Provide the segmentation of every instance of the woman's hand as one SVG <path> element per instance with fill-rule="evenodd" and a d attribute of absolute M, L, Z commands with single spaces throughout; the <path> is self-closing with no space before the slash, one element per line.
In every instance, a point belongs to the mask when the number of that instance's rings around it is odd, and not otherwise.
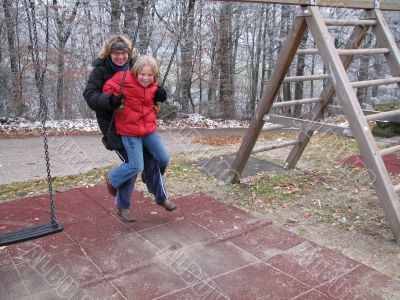
<path fill-rule="evenodd" d="M 118 108 L 122 105 L 123 101 L 122 99 L 122 95 L 111 95 L 109 99 L 109 105 L 113 108 L 117 109 Z"/>

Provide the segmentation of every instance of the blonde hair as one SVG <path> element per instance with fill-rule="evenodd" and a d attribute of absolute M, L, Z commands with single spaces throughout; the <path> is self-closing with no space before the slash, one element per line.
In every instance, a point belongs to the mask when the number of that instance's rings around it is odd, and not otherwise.
<path fill-rule="evenodd" d="M 111 53 L 111 49 L 114 44 L 117 43 L 124 43 L 127 47 L 128 49 L 132 49 L 131 58 L 134 61 L 137 55 L 136 53 L 136 49 L 132 48 L 132 43 L 129 38 L 123 35 L 114 35 L 109 38 L 103 45 L 98 54 L 98 58 L 103 59 L 105 59 L 109 57 Z"/>
<path fill-rule="evenodd" d="M 151 69 L 153 73 L 155 80 L 157 80 L 159 76 L 160 71 L 159 66 L 157 60 L 153 57 L 145 55 L 142 55 L 137 59 L 131 71 L 134 76 L 138 77 L 139 73 L 142 71 L 145 66 L 149 66 Z"/>

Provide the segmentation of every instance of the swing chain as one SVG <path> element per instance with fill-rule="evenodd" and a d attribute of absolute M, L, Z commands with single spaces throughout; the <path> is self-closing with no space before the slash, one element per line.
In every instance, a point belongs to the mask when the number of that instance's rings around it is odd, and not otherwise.
<path fill-rule="evenodd" d="M 48 145 L 47 134 L 46 121 L 48 117 L 48 111 L 43 94 L 43 81 L 44 73 L 40 69 L 39 56 L 38 37 L 36 24 L 35 7 L 35 1 L 31 0 L 30 3 L 32 15 L 33 37 L 34 41 L 33 50 L 33 55 L 35 71 L 35 78 L 38 91 L 39 95 L 39 101 L 40 111 L 39 115 L 42 116 L 42 131 L 44 142 L 45 157 L 47 173 L 48 190 L 50 197 L 50 205 L 51 223 L 56 225 L 57 221 L 55 208 L 54 201 L 54 194 L 52 184 L 52 180 L 50 166 L 49 148 Z"/>

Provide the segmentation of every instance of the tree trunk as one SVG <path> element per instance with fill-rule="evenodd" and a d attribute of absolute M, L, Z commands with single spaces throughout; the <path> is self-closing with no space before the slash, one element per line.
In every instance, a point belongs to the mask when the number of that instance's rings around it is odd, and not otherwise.
<path fill-rule="evenodd" d="M 220 36 L 219 48 L 217 54 L 219 58 L 220 72 L 220 77 L 219 100 L 220 108 L 222 112 L 222 117 L 226 119 L 234 118 L 236 110 L 234 96 L 232 93 L 232 88 L 231 83 L 232 81 L 231 76 L 233 76 L 231 68 L 232 46 L 232 26 L 231 22 L 233 13 L 233 3 L 224 3 L 221 4 L 219 28 Z"/>
<path fill-rule="evenodd" d="M 121 16 L 120 4 L 120 0 L 110 0 L 111 11 L 110 28 L 110 33 L 112 34 L 116 34 L 120 33 L 119 23 Z"/>
<path fill-rule="evenodd" d="M 280 37 L 282 41 L 282 42 L 287 38 L 287 34 L 289 29 L 290 9 L 289 5 L 284 5 L 282 6 L 281 19 L 281 24 Z M 285 83 L 282 88 L 283 90 L 283 101 L 287 101 L 291 100 L 292 96 L 291 95 L 291 87 L 290 83 Z M 283 109 L 284 115 L 290 115 L 290 111 L 291 111 L 290 107 L 286 107 L 284 108 Z M 289 71 L 290 73 L 290 68 Z"/>
<path fill-rule="evenodd" d="M 262 8 L 259 14 L 255 33 L 256 35 L 254 56 L 252 69 L 251 76 L 251 86 L 250 91 L 251 89 L 250 102 L 250 113 L 254 113 L 258 97 L 259 75 L 260 69 L 261 51 L 262 47 L 261 43 L 263 36 L 263 23 L 265 8 Z"/>
<path fill-rule="evenodd" d="M 359 57 L 359 64 L 358 81 L 363 81 L 368 80 L 369 76 L 369 68 L 370 60 L 371 56 L 367 55 Z M 357 97 L 359 101 L 360 105 L 361 105 L 366 101 L 368 93 L 368 88 L 358 88 L 357 91 Z M 367 34 L 365 38 L 365 47 L 367 48 L 371 48 L 372 42 L 372 38 L 370 34 Z"/>
<path fill-rule="evenodd" d="M 142 0 L 137 7 L 138 23 L 140 19 L 140 24 L 138 24 L 139 28 L 139 33 L 138 31 L 139 39 L 139 44 L 137 40 L 135 44 L 138 44 L 138 48 L 139 54 L 143 55 L 147 53 L 147 51 L 149 43 L 148 35 L 149 21 L 149 9 L 148 5 L 147 0 Z"/>
<path fill-rule="evenodd" d="M 136 28 L 134 27 L 135 19 L 135 8 L 137 5 L 138 0 L 124 0 L 123 2 L 125 14 L 124 12 L 124 22 L 123 33 L 129 37 L 131 39 L 133 39 Z"/>
<path fill-rule="evenodd" d="M 187 17 L 187 22 L 184 34 L 182 37 L 183 39 L 183 44 L 181 53 L 182 57 L 181 76 L 181 103 L 183 112 L 188 113 L 189 111 L 189 104 L 191 104 L 191 109 L 194 113 L 195 109 L 191 96 L 191 89 L 193 73 L 193 55 L 194 51 L 193 47 L 194 25 L 194 8 L 195 2 L 194 0 L 190 0 L 188 6 L 189 4 L 189 14 Z M 188 12 L 184 10 L 183 17 L 184 19 Z"/>
<path fill-rule="evenodd" d="M 7 35 L 8 44 L 10 56 L 10 64 L 11 68 L 12 80 L 11 88 L 13 99 L 11 107 L 12 107 L 11 111 L 14 116 L 20 116 L 24 114 L 26 107 L 23 101 L 22 96 L 22 90 L 20 78 L 20 71 L 18 67 L 18 54 L 15 43 L 16 43 L 16 34 L 14 26 L 13 18 L 11 14 L 12 2 L 11 0 L 3 0 L 3 5 Z"/>
<path fill-rule="evenodd" d="M 57 28 L 58 50 L 57 72 L 58 76 L 57 83 L 57 92 L 55 114 L 56 119 L 60 119 L 66 117 L 64 114 L 64 105 L 71 105 L 64 102 L 63 91 L 64 87 L 65 65 L 65 47 L 72 31 L 72 27 L 76 16 L 78 7 L 80 4 L 80 0 L 76 1 L 70 16 L 69 17 L 64 14 L 60 14 L 59 12 L 57 0 L 53 0 L 53 8 L 54 10 Z"/>
<path fill-rule="evenodd" d="M 296 72 L 296 76 L 302 76 L 304 75 L 305 63 L 305 56 L 303 53 L 302 55 L 298 55 L 297 60 Z M 302 81 L 300 82 L 296 82 L 295 85 L 295 100 L 298 100 L 303 99 L 304 82 Z M 300 117 L 302 105 L 295 105 L 293 115 L 293 117 Z M 306 32 L 303 37 L 301 42 L 301 46 L 305 46 L 307 42 L 308 37 L 308 33 Z"/>

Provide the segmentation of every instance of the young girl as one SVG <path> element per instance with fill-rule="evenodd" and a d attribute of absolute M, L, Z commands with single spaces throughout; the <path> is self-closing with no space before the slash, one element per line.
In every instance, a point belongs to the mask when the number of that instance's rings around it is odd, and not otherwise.
<path fill-rule="evenodd" d="M 153 108 L 155 101 L 160 102 L 166 99 L 166 94 L 162 87 L 158 87 L 157 80 L 159 73 L 159 69 L 157 61 L 153 57 L 147 56 L 142 56 L 138 58 L 130 72 L 125 72 L 126 76 L 122 90 L 123 104 L 123 108 L 116 111 L 115 119 L 116 131 L 120 135 L 128 156 L 128 162 L 122 164 L 118 167 L 110 171 L 106 176 L 106 181 L 109 192 L 113 194 L 126 182 L 134 177 L 143 170 L 144 165 L 143 158 L 143 145 L 153 156 L 159 165 L 161 174 L 165 172 L 169 159 L 169 155 L 165 147 L 156 131 L 157 127 L 156 114 Z M 103 92 L 118 95 L 124 71 L 117 73 L 104 84 Z M 117 209 L 117 213 L 123 220 L 127 216 L 131 218 L 129 205 L 120 203 L 116 203 Z M 171 211 L 175 209 L 176 205 L 171 201 L 167 199 L 156 199 L 157 204 L 163 206 L 166 210 Z"/>

